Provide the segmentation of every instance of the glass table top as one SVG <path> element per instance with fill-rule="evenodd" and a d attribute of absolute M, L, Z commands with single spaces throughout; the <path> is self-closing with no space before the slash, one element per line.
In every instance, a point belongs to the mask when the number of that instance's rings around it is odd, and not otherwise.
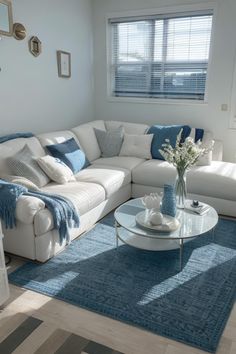
<path fill-rule="evenodd" d="M 146 209 L 142 204 L 141 198 L 140 198 L 130 200 L 122 205 L 116 209 L 114 216 L 117 223 L 128 231 L 135 234 L 140 236 L 149 238 L 172 239 L 182 239 L 193 238 L 197 236 L 201 235 L 211 230 L 215 227 L 218 222 L 218 215 L 216 211 L 213 207 L 210 207 L 210 210 L 205 214 L 201 216 L 190 211 L 183 209 L 177 209 L 177 213 L 176 217 L 179 221 L 181 225 L 176 231 L 170 233 L 153 231 L 147 228 L 143 228 L 136 223 L 136 215 L 142 211 Z"/>

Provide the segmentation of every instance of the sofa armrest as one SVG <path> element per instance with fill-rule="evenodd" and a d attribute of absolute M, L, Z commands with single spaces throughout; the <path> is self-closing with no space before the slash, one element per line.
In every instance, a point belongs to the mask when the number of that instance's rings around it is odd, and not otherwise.
<path fill-rule="evenodd" d="M 40 211 L 36 213 L 34 220 L 34 231 L 36 236 L 39 236 L 45 234 L 50 231 L 53 230 L 54 226 L 54 222 L 53 217 L 51 212 L 46 208 L 47 209 L 40 210 Z"/>
<path fill-rule="evenodd" d="M 45 203 L 40 199 L 36 197 L 22 195 L 18 200 L 17 202 L 16 209 L 16 219 L 20 221 L 25 224 L 32 224 L 34 220 L 35 215 L 41 210 L 45 208 Z"/>
<path fill-rule="evenodd" d="M 219 140 L 214 140 L 214 146 L 212 154 L 212 160 L 215 161 L 222 161 L 223 159 L 223 142 Z"/>

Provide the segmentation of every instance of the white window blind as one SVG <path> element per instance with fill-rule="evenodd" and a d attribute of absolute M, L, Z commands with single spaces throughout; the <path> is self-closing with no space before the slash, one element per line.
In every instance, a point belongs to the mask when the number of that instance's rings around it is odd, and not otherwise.
<path fill-rule="evenodd" d="M 180 99 L 190 99 L 203 100 L 205 93 L 212 25 L 212 11 L 202 13 L 180 14 L 176 15 L 148 16 L 143 18 L 111 19 L 110 22 L 112 38 L 112 65 L 111 69 L 112 91 L 112 96 L 123 97 L 177 98 Z"/>

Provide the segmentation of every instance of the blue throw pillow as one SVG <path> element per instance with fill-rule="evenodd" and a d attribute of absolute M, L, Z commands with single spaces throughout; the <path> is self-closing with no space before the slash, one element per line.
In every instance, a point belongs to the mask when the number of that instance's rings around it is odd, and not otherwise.
<path fill-rule="evenodd" d="M 76 142 L 74 138 L 72 138 L 62 143 L 51 145 L 46 146 L 46 147 L 53 157 L 58 158 L 66 164 L 73 172 L 75 174 L 77 173 L 84 168 L 88 167 L 90 164 L 85 155 Z"/>
<path fill-rule="evenodd" d="M 182 140 L 183 141 L 190 135 L 191 129 L 189 126 L 183 125 L 161 126 L 159 125 L 155 125 L 151 127 L 150 127 L 147 134 L 151 134 L 155 135 L 153 137 L 151 149 L 152 158 L 157 159 L 164 160 L 163 156 L 160 154 L 159 149 L 163 149 L 162 144 L 164 144 L 166 139 L 169 139 L 172 146 L 173 147 L 175 146 L 177 137 L 181 129 L 183 129 Z"/>

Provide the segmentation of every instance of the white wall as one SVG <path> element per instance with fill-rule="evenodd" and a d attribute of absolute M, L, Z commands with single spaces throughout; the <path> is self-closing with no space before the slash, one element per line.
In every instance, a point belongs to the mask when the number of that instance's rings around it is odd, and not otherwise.
<path fill-rule="evenodd" d="M 0 43 L 0 65 L 1 69 L 0 76 L 0 135 L 11 132 L 24 131 L 42 132 L 72 127 L 84 121 L 93 119 L 93 69 L 91 4 L 90 0 L 12 0 L 14 21 L 24 23 L 27 30 L 27 38 L 23 41 L 18 41 L 13 38 L 3 37 Z M 56 49 L 71 52 L 72 60 L 72 79 L 63 79 L 58 77 L 56 55 Z M 28 39 L 34 35 L 38 36 L 42 42 L 42 54 L 36 58 L 28 52 Z"/>
<path fill-rule="evenodd" d="M 193 0 L 114 0 L 93 0 L 94 36 L 95 70 L 95 111 L 96 119 L 117 120 L 124 120 L 136 122 L 141 122 L 149 124 L 156 123 L 167 124 L 178 123 L 184 123 L 214 131 L 215 137 L 224 141 L 224 159 L 230 161 L 236 161 L 236 130 L 229 130 L 230 112 L 221 112 L 221 103 L 230 104 L 233 71 L 234 66 L 236 47 L 235 35 L 236 31 L 236 0 L 214 0 L 217 5 L 216 24 L 213 47 L 213 61 L 211 67 L 209 81 L 209 95 L 207 104 L 194 104 L 190 105 L 182 104 L 168 104 L 125 103 L 109 102 L 107 98 L 106 75 L 107 75 L 106 60 L 106 14 L 114 12 L 122 12 L 128 10 L 152 9 L 161 6 L 181 4 L 194 4 L 200 2 Z"/>

